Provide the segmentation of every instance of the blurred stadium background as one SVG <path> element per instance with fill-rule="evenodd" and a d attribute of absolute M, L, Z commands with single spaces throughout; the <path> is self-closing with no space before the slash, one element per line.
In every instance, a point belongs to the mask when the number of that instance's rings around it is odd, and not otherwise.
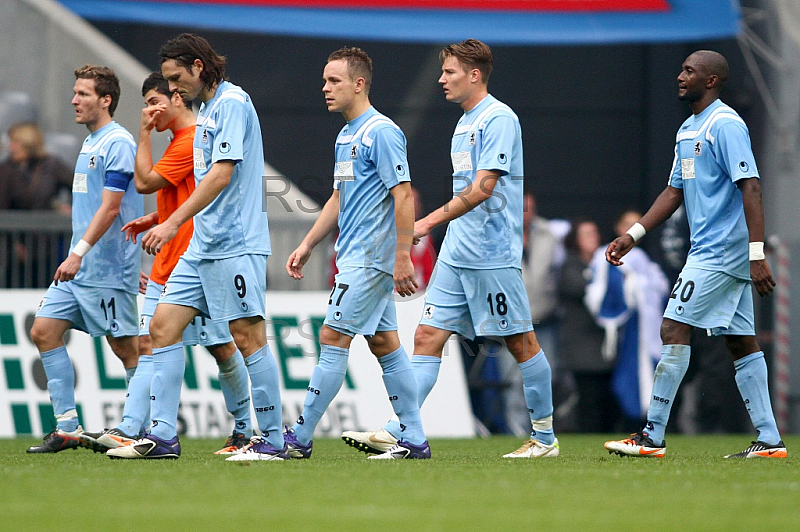
<path fill-rule="evenodd" d="M 331 142 L 341 127 L 341 118 L 326 114 L 320 93 L 322 68 L 329 52 L 343 45 L 363 46 L 376 62 L 371 98 L 376 107 L 396 120 L 407 136 L 411 172 L 427 212 L 451 196 L 448 145 L 460 110 L 444 101 L 437 86 L 440 46 L 472 36 L 493 45 L 496 63 L 489 90 L 517 111 L 525 133 L 526 186 L 537 195 L 540 214 L 548 218 L 590 217 L 598 221 L 610 239 L 613 218 L 625 208 L 645 209 L 664 187 L 672 159 L 675 130 L 689 112 L 676 98 L 676 78 L 682 60 L 695 49 L 710 48 L 724 53 L 731 64 L 732 77 L 722 97 L 747 120 L 762 176 L 768 232 L 780 258 L 781 287 L 774 302 L 776 368 L 772 369 L 775 412 L 784 428 L 800 432 L 800 357 L 787 356 L 800 350 L 800 318 L 800 283 L 790 284 L 789 278 L 800 279 L 800 227 L 795 213 L 800 195 L 800 4 L 795 0 L 567 0 L 430 1 L 284 0 L 107 1 L 91 0 L 2 0 L 0 10 L 0 132 L 19 120 L 36 120 L 46 132 L 47 146 L 72 165 L 86 130 L 74 124 L 70 102 L 74 68 L 88 62 L 113 66 L 123 82 L 122 97 L 115 118 L 132 132 L 138 131 L 141 80 L 158 65 L 157 50 L 166 40 L 183 31 L 201 32 L 229 61 L 228 76 L 252 95 L 261 119 L 267 160 L 264 167 L 273 194 L 268 201 L 275 259 L 270 261 L 269 282 L 272 290 L 325 290 L 329 258 L 319 251 L 304 284 L 291 283 L 282 273 L 283 261 L 315 219 L 314 207 L 330 194 Z M 16 240 L 35 250 L 39 267 L 12 272 L 7 288 L 41 287 L 64 249 L 52 243 L 70 234 L 69 219 L 50 214 L 0 211 L 0 271 L 18 268 L 7 251 Z M 0 318 L 0 359 L 9 353 L 11 333 L 20 336 Z M 16 365 L 5 363 L 6 385 L 10 390 Z M 645 244 L 656 255 L 655 237 Z M 13 292 L 0 292 L 0 298 L 13 297 Z"/>

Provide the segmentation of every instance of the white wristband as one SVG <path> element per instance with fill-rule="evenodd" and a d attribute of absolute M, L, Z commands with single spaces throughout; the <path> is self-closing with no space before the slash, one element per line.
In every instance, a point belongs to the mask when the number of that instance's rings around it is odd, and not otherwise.
<path fill-rule="evenodd" d="M 82 239 L 76 244 L 76 245 L 72 252 L 80 257 L 84 257 L 93 246 Z"/>
<path fill-rule="evenodd" d="M 626 232 L 633 238 L 634 242 L 636 242 L 645 236 L 646 232 L 645 228 L 641 224 L 637 222 Z"/>
<path fill-rule="evenodd" d="M 764 242 L 749 242 L 749 261 L 763 260 L 765 259 L 764 246 Z"/>

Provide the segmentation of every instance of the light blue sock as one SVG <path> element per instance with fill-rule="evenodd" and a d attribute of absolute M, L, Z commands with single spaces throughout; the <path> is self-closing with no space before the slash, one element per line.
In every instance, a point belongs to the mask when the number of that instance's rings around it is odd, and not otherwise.
<path fill-rule="evenodd" d="M 341 348 L 323 344 L 321 347 L 319 360 L 313 372 L 304 402 L 304 406 L 302 414 L 292 428 L 299 442 L 306 445 L 312 439 L 315 428 L 326 410 L 339 391 L 344 381 L 348 362 L 349 349 Z"/>
<path fill-rule="evenodd" d="M 79 422 L 75 403 L 74 380 L 74 369 L 65 345 L 57 348 L 40 354 L 46 376 L 48 380 L 47 384 L 50 398 L 57 421 L 57 428 L 64 431 L 71 432 L 77 429 Z"/>
<path fill-rule="evenodd" d="M 679 386 L 686 372 L 689 365 L 691 350 L 689 345 L 672 344 L 662 346 L 661 358 L 656 368 L 654 378 L 652 395 L 647 415 L 647 422 L 643 432 L 647 432 L 652 441 L 657 445 L 663 443 L 667 424 L 671 408 Z"/>
<path fill-rule="evenodd" d="M 130 381 L 134 375 L 137 369 L 137 367 L 132 367 L 134 368 L 125 368 L 126 376 L 126 387 L 130 385 Z"/>
<path fill-rule="evenodd" d="M 531 436 L 547 446 L 553 444 L 555 438 L 552 426 L 553 403 L 552 398 L 552 374 L 550 366 L 544 353 L 541 349 L 534 357 L 518 365 L 522 373 L 524 398 L 528 409 L 533 429 Z"/>
<path fill-rule="evenodd" d="M 153 374 L 151 384 L 151 404 L 152 424 L 150 433 L 162 439 L 168 440 L 177 436 L 177 421 L 182 383 L 185 370 L 185 355 L 182 343 L 177 343 L 170 346 L 153 349 Z"/>
<path fill-rule="evenodd" d="M 435 384 L 437 380 L 441 362 L 441 358 L 433 356 L 419 355 L 413 355 L 411 360 L 417 386 L 418 405 L 421 407 Z M 399 421 L 393 419 L 388 422 L 384 428 L 396 438 L 400 439 L 401 433 Z"/>
<path fill-rule="evenodd" d="M 250 437 L 253 433 L 250 411 L 250 383 L 247 370 L 241 352 L 237 349 L 231 358 L 218 364 L 218 377 L 222 393 L 228 410 L 234 417 L 236 431 Z"/>
<path fill-rule="evenodd" d="M 283 449 L 284 445 L 282 426 L 282 416 L 278 367 L 268 345 L 265 346 L 244 359 L 250 378 L 252 391 L 251 396 L 256 418 L 263 437 L 275 448 Z"/>
<path fill-rule="evenodd" d="M 154 369 L 153 356 L 147 355 L 141 355 L 135 373 L 129 381 L 122 419 L 117 428 L 127 435 L 134 436 L 139 434 L 141 427 L 149 424 L 151 385 Z"/>
<path fill-rule="evenodd" d="M 383 370 L 383 381 L 395 413 L 400 421 L 400 438 L 416 445 L 420 445 L 426 441 L 419 412 L 419 403 L 417 395 L 417 385 L 412 365 L 403 347 L 402 346 L 393 352 L 378 358 L 380 364 Z"/>
<path fill-rule="evenodd" d="M 771 406 L 768 388 L 767 366 L 765 361 L 763 351 L 758 351 L 733 362 L 736 370 L 735 379 L 739 390 L 754 426 L 758 432 L 758 440 L 771 445 L 775 445 L 781 440 Z"/>

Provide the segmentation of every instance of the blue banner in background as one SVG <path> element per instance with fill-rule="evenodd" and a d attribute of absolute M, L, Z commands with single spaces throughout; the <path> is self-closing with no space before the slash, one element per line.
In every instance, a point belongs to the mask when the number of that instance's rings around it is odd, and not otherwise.
<path fill-rule="evenodd" d="M 600 11 L 541 9 L 494 10 L 490 2 L 481 10 L 455 9 L 428 9 L 328 7 L 345 5 L 342 1 L 315 2 L 313 7 L 292 7 L 288 2 L 206 0 L 201 2 L 117 0 L 59 0 L 62 4 L 87 20 L 192 27 L 201 29 L 307 37 L 429 43 L 453 42 L 472 37 L 493 44 L 522 45 L 544 45 L 683 42 L 732 38 L 740 32 L 741 16 L 738 0 L 667 0 L 668 8 L 635 12 L 612 9 L 613 1 L 598 2 Z M 389 7 L 401 2 L 388 2 Z"/>

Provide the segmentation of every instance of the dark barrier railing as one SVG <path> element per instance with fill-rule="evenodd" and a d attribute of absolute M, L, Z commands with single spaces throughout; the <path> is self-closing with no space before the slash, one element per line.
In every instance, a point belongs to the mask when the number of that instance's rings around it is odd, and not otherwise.
<path fill-rule="evenodd" d="M 0 210 L 0 288 L 42 288 L 48 286 L 57 267 L 64 259 L 68 251 L 71 235 L 71 220 L 69 216 L 50 211 Z"/>

